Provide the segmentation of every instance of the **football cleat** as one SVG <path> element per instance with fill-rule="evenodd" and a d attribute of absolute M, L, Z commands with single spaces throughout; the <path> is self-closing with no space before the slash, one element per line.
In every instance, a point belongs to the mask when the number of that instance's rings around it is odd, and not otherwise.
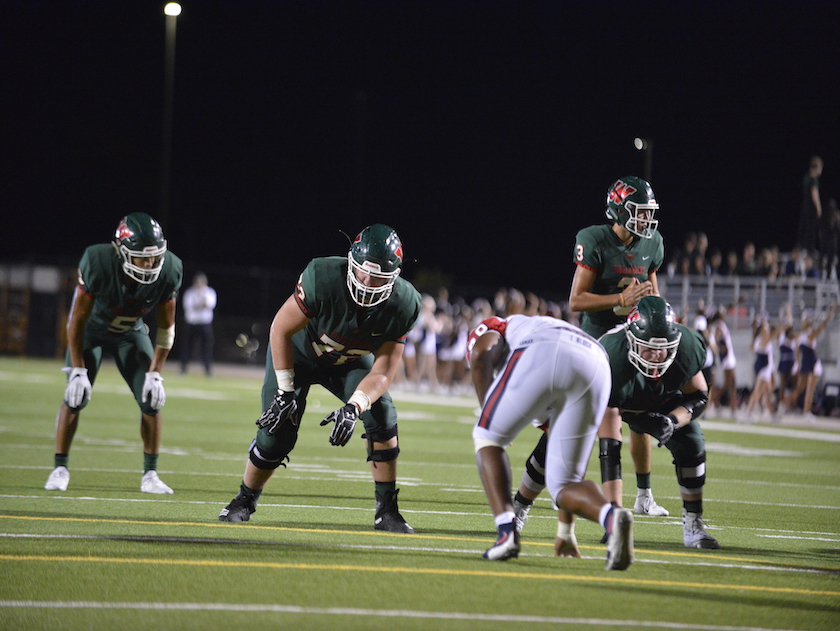
<path fill-rule="evenodd" d="M 705 529 L 706 525 L 701 516 L 701 513 L 686 512 L 683 508 L 684 543 L 686 547 L 705 549 L 720 549 L 721 547 L 717 540 L 707 533 Z"/>
<path fill-rule="evenodd" d="M 520 539 L 515 527 L 515 522 L 510 523 L 499 527 L 499 536 L 494 545 L 483 553 L 483 558 L 494 561 L 504 561 L 509 559 L 518 557 L 520 550 Z"/>
<path fill-rule="evenodd" d="M 386 491 L 385 496 L 375 493 L 376 501 L 376 509 L 374 521 L 374 529 L 394 533 L 413 534 L 415 530 L 404 519 L 399 512 L 397 500 L 399 489 L 391 491 Z"/>
<path fill-rule="evenodd" d="M 514 521 L 516 532 L 520 534 L 524 527 L 527 522 L 529 517 L 529 512 L 533 505 L 533 503 L 527 504 L 521 502 L 514 498 L 513 502 L 515 517 Z"/>
<path fill-rule="evenodd" d="M 68 469 L 62 465 L 54 469 L 49 476 L 44 488 L 48 490 L 66 491 L 69 483 L 70 475 Z"/>
<path fill-rule="evenodd" d="M 648 488 L 644 494 L 640 489 L 640 495 L 637 495 L 634 507 L 634 512 L 639 515 L 658 516 L 669 516 L 669 511 L 656 503 L 651 492 Z"/>
<path fill-rule="evenodd" d="M 250 517 L 256 510 L 258 495 L 247 494 L 241 489 L 236 497 L 224 508 L 220 512 L 219 517 L 219 521 L 236 522 L 242 522 L 249 521 Z"/>
<path fill-rule="evenodd" d="M 172 489 L 160 480 L 156 471 L 150 470 L 143 475 L 140 488 L 141 492 L 156 494 L 172 494 L 175 492 Z"/>
<path fill-rule="evenodd" d="M 607 543 L 607 549 L 606 570 L 625 570 L 634 562 L 633 513 L 628 509 L 617 507 L 613 509 L 612 526 Z"/>

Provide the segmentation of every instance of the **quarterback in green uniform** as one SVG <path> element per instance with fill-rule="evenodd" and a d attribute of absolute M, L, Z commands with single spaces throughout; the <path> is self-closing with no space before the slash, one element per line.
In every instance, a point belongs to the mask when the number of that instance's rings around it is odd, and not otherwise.
<path fill-rule="evenodd" d="M 144 447 L 144 474 L 141 480 L 141 492 L 171 494 L 173 490 L 161 481 L 156 472 L 161 436 L 161 410 L 166 398 L 160 374 L 174 341 L 176 298 L 182 282 L 183 268 L 181 260 L 168 250 L 161 226 L 146 213 L 132 213 L 123 218 L 118 226 L 112 243 L 87 247 L 79 266 L 79 283 L 75 291 L 67 327 L 68 337 L 67 363 L 68 383 L 56 421 L 56 449 L 53 469 L 44 488 L 48 490 L 67 490 L 70 476 L 68 468 L 70 446 L 78 426 L 80 413 L 88 404 L 103 354 L 112 355 L 124 379 L 131 389 L 141 412 L 141 436 Z M 142 317 L 156 308 L 157 333 L 154 348 Z"/>
<path fill-rule="evenodd" d="M 720 544 L 707 533 L 702 519 L 706 456 L 704 438 L 697 418 L 704 412 L 708 399 L 708 387 L 702 371 L 706 356 L 705 342 L 698 333 L 676 322 L 671 306 L 661 297 L 649 296 L 641 299 L 628 316 L 626 324 L 605 335 L 599 340 L 609 356 L 612 375 L 612 389 L 608 405 L 620 409 L 621 418 L 635 431 L 653 436 L 672 453 L 683 504 L 684 545 L 695 548 L 718 549 Z M 615 438 L 621 438 L 620 424 L 616 423 L 605 429 Z"/>
<path fill-rule="evenodd" d="M 606 199 L 606 214 L 612 223 L 589 226 L 577 233 L 574 254 L 575 272 L 570 293 L 570 309 L 582 313 L 581 329 L 597 339 L 617 325 L 624 323 L 627 315 L 643 296 L 659 295 L 657 273 L 664 260 L 663 240 L 654 216 L 659 207 L 649 182 L 634 176 L 627 176 L 619 179 L 608 188 Z M 649 436 L 631 431 L 630 446 L 637 476 L 637 497 L 633 510 L 640 515 L 667 516 L 669 511 L 656 504 L 650 487 L 651 447 Z M 544 435 L 528 460 L 515 504 L 519 528 L 527 519 L 527 513 L 544 485 L 544 467 L 546 440 Z M 620 466 L 621 436 L 617 440 L 599 432 L 599 452 L 602 464 L 602 486 L 608 498 L 621 506 L 623 488 Z M 604 420 L 605 424 L 620 423 L 617 410 L 608 407 Z M 616 466 L 607 466 L 607 462 L 618 462 Z"/>
<path fill-rule="evenodd" d="M 310 384 L 321 384 L 346 404 L 323 419 L 320 425 L 333 424 L 329 440 L 335 446 L 345 446 L 353 434 L 357 419 L 361 420 L 375 486 L 376 511 L 374 529 L 402 533 L 414 532 L 397 510 L 396 463 L 399 452 L 396 411 L 388 390 L 402 356 L 406 336 L 416 323 L 421 309 L 421 294 L 407 281 L 399 277 L 403 256 L 402 243 L 394 230 L 380 223 L 365 228 L 354 240 L 347 257 L 314 258 L 302 272 L 295 291 L 278 310 L 271 327 L 262 399 L 263 413 L 257 422 L 259 429 L 249 451 L 249 456 L 239 494 L 220 512 L 219 521 L 240 522 L 249 520 L 264 486 L 295 446 Z"/>

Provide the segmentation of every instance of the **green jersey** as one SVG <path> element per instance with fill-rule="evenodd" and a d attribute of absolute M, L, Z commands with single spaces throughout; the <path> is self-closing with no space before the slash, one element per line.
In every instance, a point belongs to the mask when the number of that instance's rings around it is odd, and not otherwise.
<path fill-rule="evenodd" d="M 81 289 L 95 299 L 93 311 L 86 325 L 86 330 L 116 334 L 122 334 L 143 329 L 142 317 L 159 304 L 175 298 L 184 278 L 182 260 L 167 250 L 159 277 L 153 284 L 143 284 L 131 282 L 122 269 L 122 259 L 112 244 L 98 244 L 86 248 L 79 265 L 79 282 Z"/>
<path fill-rule="evenodd" d="M 374 352 L 389 340 L 404 343 L 408 332 L 416 325 L 421 309 L 421 295 L 407 280 L 397 277 L 391 295 L 384 303 L 368 308 L 359 307 L 352 299 L 347 288 L 347 272 L 348 262 L 346 257 L 333 256 L 313 259 L 300 276 L 295 293 L 296 302 L 311 322 L 292 337 L 296 351 L 321 366 L 339 365 Z"/>
<path fill-rule="evenodd" d="M 605 335 L 598 340 L 606 350 L 609 357 L 612 374 L 612 390 L 609 402 L 609 407 L 617 407 L 630 414 L 658 410 L 671 401 L 678 401 L 681 396 L 680 389 L 702 370 L 706 357 L 706 349 L 704 339 L 698 333 L 678 323 L 681 336 L 675 360 L 659 380 L 646 378 L 631 363 L 628 355 L 629 347 L 624 328 Z"/>
<path fill-rule="evenodd" d="M 627 247 L 613 230 L 611 225 L 603 224 L 588 227 L 577 233 L 574 257 L 575 264 L 595 272 L 596 278 L 590 292 L 598 295 L 619 294 L 635 278 L 641 282 L 645 281 L 662 266 L 664 259 L 664 246 L 661 234 L 656 230 L 650 239 L 636 239 Z M 584 312 L 581 321 L 581 329 L 597 338 L 616 325 L 624 322 L 632 306 L 592 312 Z"/>

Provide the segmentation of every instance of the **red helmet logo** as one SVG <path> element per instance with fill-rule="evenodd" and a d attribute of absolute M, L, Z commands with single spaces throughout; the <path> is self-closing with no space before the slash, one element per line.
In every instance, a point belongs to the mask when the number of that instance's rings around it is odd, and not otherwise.
<path fill-rule="evenodd" d="M 134 234 L 128 227 L 124 219 L 118 226 L 116 230 L 115 237 L 117 241 L 121 241 L 125 239 L 133 236 Z"/>
<path fill-rule="evenodd" d="M 626 198 L 636 192 L 637 189 L 620 180 L 618 180 L 613 186 L 609 193 L 609 201 L 618 205 L 621 205 Z"/>

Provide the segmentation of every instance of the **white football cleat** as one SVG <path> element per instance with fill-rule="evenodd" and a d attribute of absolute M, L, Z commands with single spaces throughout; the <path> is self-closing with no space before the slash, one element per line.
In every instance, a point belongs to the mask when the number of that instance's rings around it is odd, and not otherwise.
<path fill-rule="evenodd" d="M 172 494 L 175 492 L 172 489 L 160 480 L 156 471 L 150 470 L 143 475 L 140 488 L 141 492 L 156 494 Z"/>
<path fill-rule="evenodd" d="M 529 517 L 529 512 L 533 505 L 533 502 L 527 505 L 514 498 L 513 502 L 515 518 L 514 521 L 516 533 L 521 533 L 524 527 L 527 522 Z"/>
<path fill-rule="evenodd" d="M 66 491 L 69 483 L 70 475 L 68 469 L 63 466 L 59 466 L 52 471 L 44 487 L 47 490 Z"/>
<path fill-rule="evenodd" d="M 644 493 L 641 489 L 636 499 L 634 507 L 634 511 L 636 514 L 652 516 L 669 516 L 669 511 L 656 503 L 650 489 L 646 489 Z"/>
<path fill-rule="evenodd" d="M 633 515 L 629 509 L 615 507 L 613 511 L 612 522 L 612 532 L 608 535 L 607 548 L 606 570 L 625 570 L 634 562 Z"/>
<path fill-rule="evenodd" d="M 710 549 L 720 549 L 721 547 L 718 541 L 713 537 L 707 533 L 705 529 L 706 525 L 699 513 L 688 512 L 683 509 L 684 541 L 684 545 L 691 548 Z"/>

